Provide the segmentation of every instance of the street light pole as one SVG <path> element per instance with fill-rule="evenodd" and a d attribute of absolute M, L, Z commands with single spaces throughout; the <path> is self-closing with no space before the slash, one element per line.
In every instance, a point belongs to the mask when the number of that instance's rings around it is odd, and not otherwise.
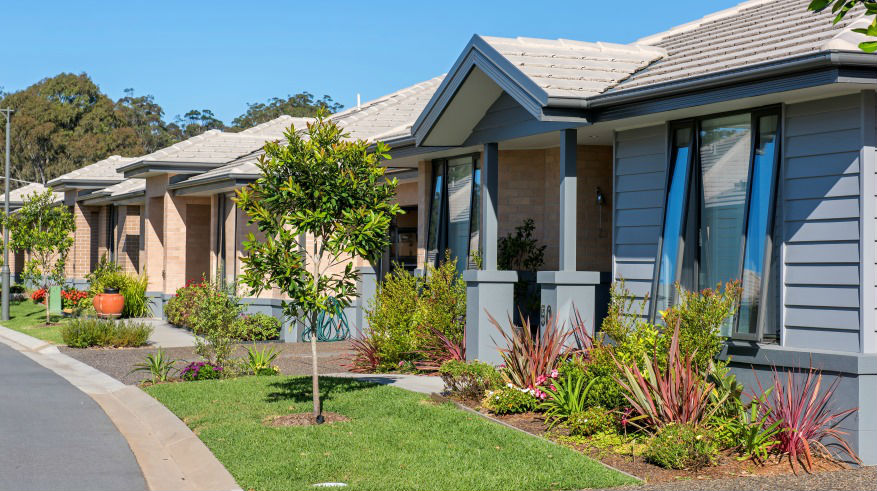
<path fill-rule="evenodd" d="M 10 273 L 8 248 L 9 236 L 8 227 L 4 223 L 3 230 L 3 263 L 0 269 L 0 277 L 2 277 L 2 313 L 0 313 L 0 320 L 6 321 L 10 319 Z M 8 217 L 9 213 L 10 173 L 10 161 L 11 123 L 10 119 L 13 109 L 6 108 L 1 110 L 6 115 L 5 140 L 5 172 L 4 187 L 5 191 L 4 196 L 4 217 Z"/>

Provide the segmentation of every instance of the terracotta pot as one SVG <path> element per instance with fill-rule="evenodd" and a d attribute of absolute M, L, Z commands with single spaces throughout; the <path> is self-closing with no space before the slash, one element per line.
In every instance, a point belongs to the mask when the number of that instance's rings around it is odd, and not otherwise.
<path fill-rule="evenodd" d="M 121 294 L 115 293 L 103 293 L 95 295 L 94 300 L 92 301 L 98 315 L 116 317 L 120 316 L 124 306 L 124 298 Z"/>

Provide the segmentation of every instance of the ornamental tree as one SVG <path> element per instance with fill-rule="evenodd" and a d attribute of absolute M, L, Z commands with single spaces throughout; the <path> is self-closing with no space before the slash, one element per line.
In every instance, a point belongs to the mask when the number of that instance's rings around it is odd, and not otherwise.
<path fill-rule="evenodd" d="M 258 227 L 261 237 L 257 239 L 251 232 L 243 244 L 247 255 L 241 259 L 245 269 L 240 281 L 249 287 L 253 296 L 268 288 L 278 288 L 290 298 L 281 306 L 287 318 L 296 318 L 301 313 L 310 331 L 312 361 L 313 411 L 317 424 L 322 422 L 317 365 L 317 331 L 319 314 L 330 315 L 334 312 L 333 299 L 344 308 L 355 298 L 358 275 L 352 259 L 359 258 L 374 261 L 389 246 L 389 225 L 394 215 L 402 212 L 394 202 L 396 179 L 386 179 L 381 162 L 389 158 L 387 145 L 377 141 L 371 153 L 368 141 L 352 140 L 322 110 L 303 132 L 290 127 L 285 134 L 285 144 L 270 142 L 264 146 L 264 155 L 257 161 L 262 177 L 237 192 L 236 203 L 249 217 L 249 223 Z"/>
<path fill-rule="evenodd" d="M 851 10 L 861 5 L 864 9 L 861 15 L 872 18 L 870 24 L 865 27 L 853 29 L 852 31 L 876 39 L 859 43 L 858 48 L 867 53 L 872 53 L 877 51 L 877 0 L 812 0 L 808 7 L 809 11 L 820 12 L 830 7 L 835 16 L 832 23 L 836 24 L 846 17 Z"/>
<path fill-rule="evenodd" d="M 61 285 L 64 281 L 64 268 L 69 250 L 74 241 L 73 234 L 75 228 L 73 216 L 65 207 L 55 203 L 51 188 L 41 193 L 36 192 L 26 197 L 21 208 L 8 216 L 4 220 L 10 232 L 10 248 L 15 251 L 28 253 L 28 257 L 23 270 L 23 276 L 25 280 L 47 289 L 53 285 Z M 46 303 L 46 324 L 50 323 L 49 302 L 47 297 Z"/>

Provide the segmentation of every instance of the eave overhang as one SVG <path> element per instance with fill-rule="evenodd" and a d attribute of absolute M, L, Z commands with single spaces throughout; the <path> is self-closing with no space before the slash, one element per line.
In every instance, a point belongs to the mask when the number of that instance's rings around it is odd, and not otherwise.
<path fill-rule="evenodd" d="M 119 171 L 122 172 L 125 178 L 143 178 L 166 174 L 198 174 L 226 165 L 227 162 L 186 162 L 164 161 L 137 161 L 120 168 Z"/>
<path fill-rule="evenodd" d="M 121 177 L 117 179 L 56 179 L 49 181 L 45 186 L 50 187 L 55 191 L 64 191 L 87 190 L 100 189 L 117 184 L 125 180 Z"/>

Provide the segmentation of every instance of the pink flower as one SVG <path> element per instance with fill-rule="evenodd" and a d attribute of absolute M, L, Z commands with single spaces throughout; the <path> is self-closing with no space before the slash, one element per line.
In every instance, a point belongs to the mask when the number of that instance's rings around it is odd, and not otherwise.
<path fill-rule="evenodd" d="M 552 391 L 556 391 L 556 389 L 553 383 L 549 385 L 549 389 Z"/>
<path fill-rule="evenodd" d="M 536 380 L 536 385 L 542 385 L 547 379 L 548 378 L 544 375 L 539 375 Z"/>
<path fill-rule="evenodd" d="M 506 366 L 503 362 L 503 364 L 499 364 L 498 367 L 498 368 L 502 369 L 506 368 Z"/>
<path fill-rule="evenodd" d="M 559 374 L 557 369 L 553 369 L 550 374 L 550 378 L 555 379 L 557 378 Z"/>
<path fill-rule="evenodd" d="M 404 366 L 404 361 L 399 361 L 398 365 L 400 368 Z"/>

